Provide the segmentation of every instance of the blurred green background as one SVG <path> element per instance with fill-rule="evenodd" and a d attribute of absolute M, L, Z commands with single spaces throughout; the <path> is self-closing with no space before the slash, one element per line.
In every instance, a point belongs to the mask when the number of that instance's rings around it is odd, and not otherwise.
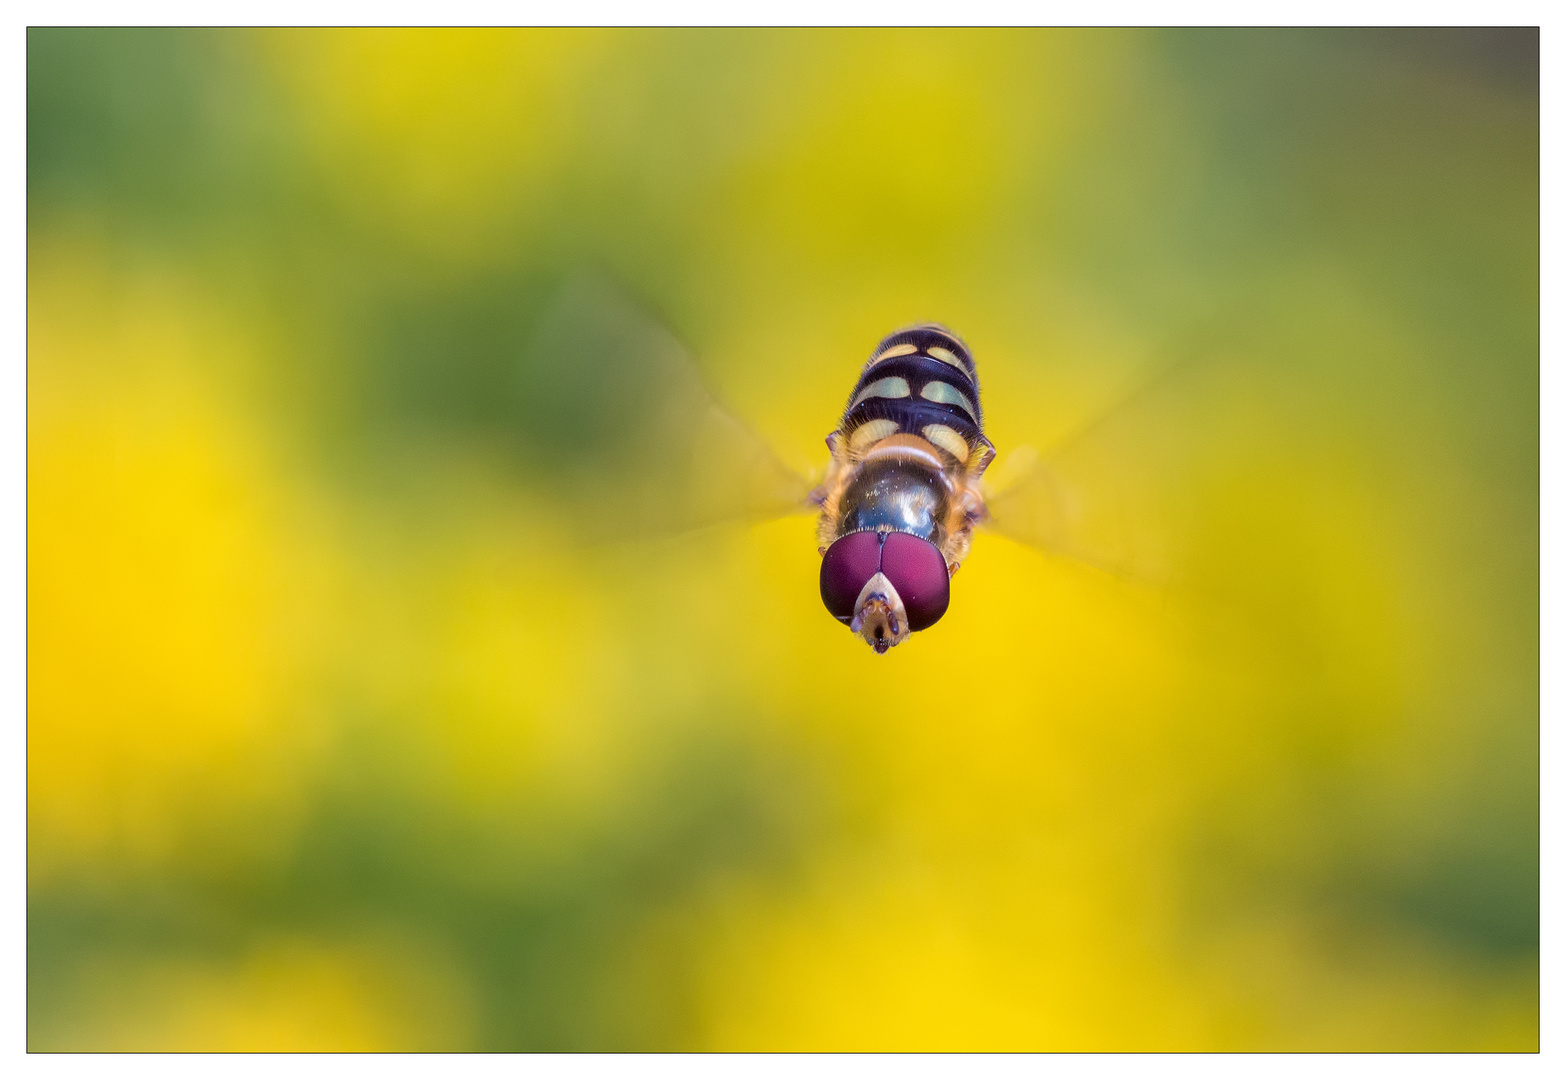
<path fill-rule="evenodd" d="M 1535 31 L 183 31 L 58 29 L 28 32 L 28 1039 L 31 1050 L 84 1049 L 1534 1049 L 1538 1042 L 1538 39 Z M 616 430 L 590 394 L 620 377 L 578 369 L 544 396 L 528 341 L 562 282 L 585 266 L 618 280 L 687 345 L 714 394 L 800 472 L 815 469 L 862 359 L 885 332 L 919 318 L 952 324 L 976 351 L 1002 482 L 1013 450 L 1069 443 L 1097 463 L 1097 489 L 1158 520 L 1174 576 L 1158 586 L 982 535 L 940 625 L 879 658 L 824 613 L 810 517 L 600 538 L 574 510 Z"/>

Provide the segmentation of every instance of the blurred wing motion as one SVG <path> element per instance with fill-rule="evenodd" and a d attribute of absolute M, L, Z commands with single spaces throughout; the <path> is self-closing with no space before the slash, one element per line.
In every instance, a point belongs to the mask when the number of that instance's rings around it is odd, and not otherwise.
<path fill-rule="evenodd" d="M 616 286 L 601 277 L 583 274 L 570 280 L 547 307 L 526 349 L 521 375 L 528 413 L 570 442 L 556 454 L 556 492 L 562 504 L 590 537 L 611 540 L 678 531 L 731 520 L 757 520 L 808 510 L 809 482 L 785 466 L 763 440 L 716 402 L 691 358 L 677 340 Z"/>
<path fill-rule="evenodd" d="M 1002 462 L 1013 478 L 987 497 L 988 528 L 1003 535 L 1124 577 L 1152 584 L 1169 584 L 1186 576 L 1200 552 L 1196 530 L 1211 485 L 1231 475 L 1245 449 L 1263 446 L 1252 429 L 1263 414 L 1249 372 L 1235 364 L 1192 360 L 1168 368 L 1115 407 L 1041 457 L 1024 447 L 1012 455 L 1030 460 Z"/>

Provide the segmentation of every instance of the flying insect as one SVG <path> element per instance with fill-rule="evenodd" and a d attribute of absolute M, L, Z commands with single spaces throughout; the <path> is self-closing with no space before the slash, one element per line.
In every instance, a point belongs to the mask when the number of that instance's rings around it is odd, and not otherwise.
<path fill-rule="evenodd" d="M 1024 465 L 1028 453 L 1013 454 L 1013 482 L 998 493 L 988 490 L 984 478 L 997 453 L 985 430 L 976 363 L 968 346 L 953 330 L 933 322 L 904 327 L 881 340 L 864 363 L 836 427 L 825 439 L 831 456 L 816 483 L 785 466 L 767 443 L 716 401 L 684 347 L 620 289 L 599 276 L 578 276 L 563 289 L 536 329 L 521 370 L 515 428 L 531 434 L 530 457 L 555 446 L 559 453 L 557 494 L 585 536 L 601 540 L 630 539 L 709 524 L 816 511 L 821 598 L 830 615 L 882 654 L 939 621 L 949 608 L 951 580 L 969 554 L 974 528 L 987 527 L 1034 546 L 1128 577 L 1157 578 L 1156 529 L 1121 511 L 1148 504 L 1105 497 L 1125 494 L 1120 462 L 1107 463 L 1114 482 L 1103 483 L 1103 454 L 1081 453 L 1107 441 L 1081 438 Z M 568 442 L 590 427 L 595 438 Z M 1109 445 L 1133 443 L 1122 433 Z"/>
<path fill-rule="evenodd" d="M 818 527 L 822 599 L 831 614 L 881 654 L 938 621 L 948 608 L 950 579 L 969 552 L 973 527 L 987 515 L 980 480 L 996 451 L 983 432 L 977 373 L 970 350 L 951 330 L 935 323 L 901 329 L 882 340 L 864 367 L 837 429 L 826 440 L 832 454 L 824 482 L 811 496 L 822 507 Z"/>

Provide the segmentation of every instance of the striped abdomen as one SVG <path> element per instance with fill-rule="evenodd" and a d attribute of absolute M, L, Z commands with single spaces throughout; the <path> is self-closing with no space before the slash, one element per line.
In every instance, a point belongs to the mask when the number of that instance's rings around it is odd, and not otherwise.
<path fill-rule="evenodd" d="M 995 452 L 984 434 L 976 368 L 969 350 L 955 334 L 940 325 L 926 324 L 903 329 L 884 339 L 864 366 L 838 428 L 828 439 L 834 457 L 819 493 L 823 512 L 817 535 L 823 550 L 840 538 L 859 531 L 906 532 L 937 546 L 953 569 L 967 553 L 972 523 L 984 513 L 977 480 Z"/>
<path fill-rule="evenodd" d="M 900 433 L 919 436 L 950 456 L 953 464 L 966 468 L 979 453 L 986 457 L 993 452 L 984 436 L 977 373 L 971 354 L 956 335 L 940 326 L 931 324 L 906 328 L 885 338 L 865 366 L 849 400 L 839 431 L 849 451 L 862 451 L 887 436 Z"/>

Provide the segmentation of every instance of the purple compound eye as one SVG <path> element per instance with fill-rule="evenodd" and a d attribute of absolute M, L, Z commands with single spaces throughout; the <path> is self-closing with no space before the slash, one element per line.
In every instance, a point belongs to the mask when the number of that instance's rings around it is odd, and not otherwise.
<path fill-rule="evenodd" d="M 860 531 L 842 537 L 833 543 L 823 558 L 820 580 L 821 596 L 828 610 L 842 622 L 852 618 L 856 601 L 864 586 L 878 571 L 881 544 L 880 535 L 874 531 Z"/>
<path fill-rule="evenodd" d="M 917 631 L 927 628 L 939 620 L 947 610 L 949 599 L 949 576 L 944 558 L 939 549 L 928 541 L 907 533 L 892 532 L 888 534 L 880 553 L 880 569 L 892 583 L 902 601 L 908 618 L 910 630 Z M 853 600 L 849 600 L 850 612 Z"/>

